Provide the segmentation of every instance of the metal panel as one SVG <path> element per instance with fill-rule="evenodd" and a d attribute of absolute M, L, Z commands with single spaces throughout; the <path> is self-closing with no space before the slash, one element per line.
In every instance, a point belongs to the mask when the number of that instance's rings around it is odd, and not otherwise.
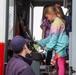
<path fill-rule="evenodd" d="M 8 35 L 8 39 L 12 39 L 13 37 L 13 31 L 14 19 L 14 0 L 9 0 L 9 22 Z"/>
<path fill-rule="evenodd" d="M 63 0 L 32 0 L 33 6 L 45 6 L 43 5 L 48 4 L 52 5 L 57 3 L 61 5 L 63 5 Z"/>
<path fill-rule="evenodd" d="M 76 0 L 73 0 L 73 2 L 72 6 L 73 4 L 72 9 L 72 58 L 71 62 L 72 60 L 72 64 L 73 70 L 75 70 L 76 72 L 76 57 L 75 59 L 76 53 L 76 7 L 75 9 L 76 4 Z M 76 73 L 72 74 L 75 75 L 76 75 Z"/>
<path fill-rule="evenodd" d="M 35 75 L 40 75 L 40 62 L 38 61 L 33 61 L 32 65 L 31 66 L 32 68 L 35 73 Z"/>
<path fill-rule="evenodd" d="M 48 1 L 46 2 L 51 1 L 64 1 L 62 0 L 31 0 L 34 1 L 41 1 L 39 2 L 44 1 Z"/>
<path fill-rule="evenodd" d="M 6 24 L 6 9 L 7 1 L 5 0 L 0 0 L 0 4 L 1 2 L 0 7 L 0 75 L 4 75 L 4 54 L 5 42 L 5 36 Z"/>

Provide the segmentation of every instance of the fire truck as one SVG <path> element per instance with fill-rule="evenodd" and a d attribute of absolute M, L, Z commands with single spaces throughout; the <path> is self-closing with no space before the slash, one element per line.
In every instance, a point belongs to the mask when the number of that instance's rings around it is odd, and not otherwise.
<path fill-rule="evenodd" d="M 33 33 L 33 24 L 34 8 L 36 6 L 44 6 L 46 4 L 52 5 L 57 3 L 66 8 L 71 7 L 68 9 L 71 9 L 72 13 L 72 32 L 69 33 L 69 75 L 76 75 L 76 61 L 75 56 L 76 52 L 75 48 L 76 49 L 75 41 L 76 35 L 75 30 L 76 32 L 76 25 L 75 27 L 76 21 L 75 22 L 76 18 L 76 15 L 75 17 L 76 9 L 75 11 L 76 0 L 1 0 L 0 3 L 1 3 L 0 6 L 0 75 L 5 75 L 5 69 L 8 61 L 12 55 L 12 53 L 9 49 L 9 43 L 12 38 L 17 35 L 20 35 L 24 37 L 25 38 L 27 37 L 31 39 L 32 41 Z M 40 73 L 36 74 L 38 75 Z M 30 15 L 31 12 L 31 17 Z M 31 19 L 31 24 L 30 22 Z"/>

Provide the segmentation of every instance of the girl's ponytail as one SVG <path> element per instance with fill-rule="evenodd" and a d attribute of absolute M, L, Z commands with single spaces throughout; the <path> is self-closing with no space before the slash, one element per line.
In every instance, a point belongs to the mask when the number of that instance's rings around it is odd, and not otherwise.
<path fill-rule="evenodd" d="M 45 7 L 44 14 L 49 14 L 53 13 L 58 17 L 65 23 L 67 22 L 65 22 L 65 18 L 62 8 L 58 5 L 59 6 L 56 5 L 54 6 L 50 6 L 46 8 Z"/>
<path fill-rule="evenodd" d="M 58 17 L 65 23 L 66 23 L 64 14 L 62 9 L 60 5 L 59 4 L 55 4 L 54 8 L 56 9 L 56 13 L 57 17 Z"/>

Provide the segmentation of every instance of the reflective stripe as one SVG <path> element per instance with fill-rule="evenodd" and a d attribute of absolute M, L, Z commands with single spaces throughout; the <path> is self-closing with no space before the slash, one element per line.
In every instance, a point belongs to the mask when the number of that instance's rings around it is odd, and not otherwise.
<path fill-rule="evenodd" d="M 4 75 L 4 43 L 0 43 L 0 75 Z"/>
<path fill-rule="evenodd" d="M 6 29 L 5 31 L 6 27 L 6 0 L 0 0 L 0 75 L 4 75 L 4 50 L 5 38 L 5 33 Z"/>

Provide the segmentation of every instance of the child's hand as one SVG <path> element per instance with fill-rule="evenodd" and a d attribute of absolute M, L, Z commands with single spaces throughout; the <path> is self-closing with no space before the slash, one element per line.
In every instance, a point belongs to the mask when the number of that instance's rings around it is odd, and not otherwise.
<path fill-rule="evenodd" d="M 38 43 L 38 40 L 36 40 L 32 42 L 34 42 L 34 44 L 36 44 Z"/>
<path fill-rule="evenodd" d="M 52 59 L 51 58 L 51 63 L 52 65 L 56 65 L 56 61 Z"/>
<path fill-rule="evenodd" d="M 45 48 L 44 50 L 47 52 L 47 50 Z"/>
<path fill-rule="evenodd" d="M 42 50 L 45 50 L 46 51 L 45 47 L 40 46 L 41 51 Z"/>
<path fill-rule="evenodd" d="M 42 48 L 47 52 L 47 49 L 46 51 L 45 47 Z"/>

